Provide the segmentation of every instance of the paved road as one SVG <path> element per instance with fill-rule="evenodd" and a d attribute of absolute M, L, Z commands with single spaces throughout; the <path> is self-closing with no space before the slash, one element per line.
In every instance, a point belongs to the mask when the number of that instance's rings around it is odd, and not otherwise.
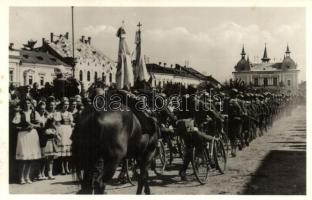
<path fill-rule="evenodd" d="M 189 174 L 190 181 L 186 182 L 181 181 L 177 175 L 179 166 L 181 161 L 177 159 L 169 171 L 166 171 L 161 178 L 157 178 L 151 172 L 151 186 L 152 194 L 306 194 L 306 106 L 297 106 L 292 112 L 275 122 L 273 127 L 262 137 L 258 138 L 247 148 L 239 152 L 237 158 L 229 158 L 228 163 L 228 168 L 226 174 L 222 175 L 215 173 L 211 174 L 206 185 L 199 185 L 195 180 L 192 174 Z M 34 182 L 33 184 L 24 185 L 10 184 L 10 193 L 29 194 L 74 194 L 80 189 L 73 180 L 72 176 L 68 175 L 66 176 L 56 176 L 56 180 L 50 181 L 50 180 Z M 125 185 L 111 185 L 107 186 L 107 194 L 135 194 L 136 188 L 125 183 Z"/>

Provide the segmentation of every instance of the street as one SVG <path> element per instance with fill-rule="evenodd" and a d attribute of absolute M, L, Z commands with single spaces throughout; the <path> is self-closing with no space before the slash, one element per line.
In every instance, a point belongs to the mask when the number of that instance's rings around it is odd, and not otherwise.
<path fill-rule="evenodd" d="M 294 194 L 301 195 L 306 194 L 306 107 L 301 105 L 293 109 L 292 113 L 277 120 L 264 136 L 258 138 L 251 143 L 250 146 L 238 152 L 237 157 L 233 158 L 229 157 L 227 171 L 222 175 L 215 173 L 211 173 L 205 185 L 199 185 L 189 169 L 188 182 L 182 181 L 178 175 L 178 170 L 181 165 L 181 159 L 175 159 L 173 165 L 168 167 L 167 171 L 160 177 L 156 177 L 151 171 L 150 176 L 150 184 L 152 194 L 277 194 L 281 195 L 286 194 Z M 10 194 L 75 194 L 80 188 L 75 182 L 71 175 L 62 176 L 58 175 L 55 180 L 38 181 L 31 184 L 22 185 L 14 184 L 10 184 Z M 108 185 L 106 190 L 108 194 L 135 194 L 137 188 L 128 184 L 121 185 Z"/>

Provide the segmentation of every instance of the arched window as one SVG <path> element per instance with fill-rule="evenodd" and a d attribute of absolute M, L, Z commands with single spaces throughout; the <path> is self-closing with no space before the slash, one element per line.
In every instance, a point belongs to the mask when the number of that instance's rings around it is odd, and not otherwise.
<path fill-rule="evenodd" d="M 112 73 L 110 73 L 109 76 L 109 82 L 112 83 Z"/>
<path fill-rule="evenodd" d="M 87 81 L 90 81 L 90 71 L 88 71 L 87 74 Z"/>
<path fill-rule="evenodd" d="M 102 80 L 105 84 L 106 80 L 105 73 L 103 71 L 102 76 Z"/>
<path fill-rule="evenodd" d="M 94 75 L 94 81 L 97 81 L 97 72 L 95 72 Z"/>
<path fill-rule="evenodd" d="M 81 69 L 79 72 L 79 80 L 82 81 L 83 81 L 83 73 Z"/>

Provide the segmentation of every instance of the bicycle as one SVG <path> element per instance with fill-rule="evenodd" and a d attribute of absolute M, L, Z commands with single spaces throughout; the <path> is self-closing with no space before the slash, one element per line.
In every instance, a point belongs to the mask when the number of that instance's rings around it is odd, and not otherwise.
<path fill-rule="evenodd" d="M 156 155 L 155 155 L 152 168 L 157 175 L 161 174 L 164 172 L 166 165 L 166 157 L 164 145 L 161 139 L 157 141 L 159 142 L 158 143 L 156 151 Z M 137 183 L 139 177 L 140 171 L 136 161 L 135 158 L 127 158 L 124 163 L 125 167 L 127 181 L 132 185 L 134 186 L 138 184 Z"/>
<path fill-rule="evenodd" d="M 192 152 L 192 161 L 191 159 L 192 166 L 195 176 L 197 180 L 200 184 L 204 184 L 207 182 L 208 174 L 210 169 L 216 169 L 222 174 L 224 174 L 226 170 L 226 166 L 227 160 L 226 154 L 223 143 L 219 136 L 215 137 L 215 135 L 212 140 L 207 142 L 202 145 L 198 147 L 193 147 Z"/>

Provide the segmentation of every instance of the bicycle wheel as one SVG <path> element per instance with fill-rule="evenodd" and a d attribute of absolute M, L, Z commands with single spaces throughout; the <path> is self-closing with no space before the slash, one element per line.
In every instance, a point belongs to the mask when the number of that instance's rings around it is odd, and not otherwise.
<path fill-rule="evenodd" d="M 224 145 L 224 150 L 225 148 L 226 155 L 230 155 L 229 154 L 231 150 L 230 140 L 229 140 L 228 136 L 224 133 L 221 134 L 221 139 Z"/>
<path fill-rule="evenodd" d="M 135 159 L 126 159 L 126 169 L 127 179 L 130 184 L 134 186 L 137 185 L 138 180 L 139 176 L 139 170 L 136 162 Z"/>
<path fill-rule="evenodd" d="M 218 140 L 214 142 L 214 151 L 213 149 L 214 158 L 216 166 L 216 167 L 221 174 L 225 174 L 224 173 L 226 169 L 227 159 L 226 154 L 223 143 L 221 140 Z"/>
<path fill-rule="evenodd" d="M 166 165 L 166 154 L 164 145 L 162 141 L 160 140 L 159 139 L 157 147 L 157 151 L 154 159 L 155 168 L 155 172 L 159 174 L 162 174 L 164 172 Z"/>
<path fill-rule="evenodd" d="M 208 176 L 209 166 L 208 162 L 208 158 L 207 153 L 204 147 L 200 148 L 195 148 L 194 146 L 192 154 L 192 161 L 191 161 L 194 173 L 197 180 L 200 184 L 205 184 L 207 180 Z"/>
<path fill-rule="evenodd" d="M 177 143 L 178 151 L 180 158 L 184 159 L 184 156 L 185 146 L 183 138 L 181 136 L 177 136 Z"/>

